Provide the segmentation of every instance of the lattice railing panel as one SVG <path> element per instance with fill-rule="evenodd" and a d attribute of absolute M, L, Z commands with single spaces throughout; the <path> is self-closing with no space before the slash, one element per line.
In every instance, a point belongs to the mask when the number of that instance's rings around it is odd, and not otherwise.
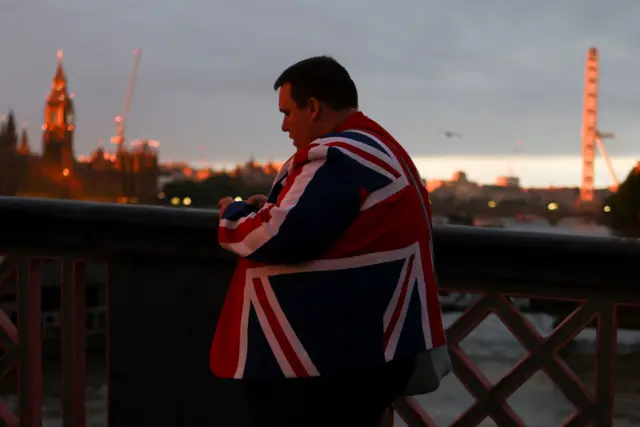
<path fill-rule="evenodd" d="M 602 298 L 583 301 L 547 336 L 543 336 L 521 311 L 514 304 L 510 298 L 496 291 L 485 293 L 468 307 L 448 329 L 450 352 L 454 374 L 474 398 L 474 403 L 449 425 L 462 427 L 477 426 L 489 417 L 496 425 L 520 427 L 527 425 L 508 403 L 508 399 L 537 372 L 543 371 L 573 406 L 575 410 L 561 425 L 566 426 L 611 426 L 613 409 L 613 367 L 617 343 L 616 302 L 612 299 Z M 492 313 L 496 315 L 526 350 L 526 354 L 509 372 L 493 384 L 461 348 L 460 343 Z M 559 355 L 559 351 L 570 342 L 590 323 L 597 319 L 596 368 L 594 393 L 589 392 L 578 377 L 566 364 Z M 414 398 L 403 398 L 393 404 L 397 412 L 410 427 L 436 427 L 436 423 Z"/>

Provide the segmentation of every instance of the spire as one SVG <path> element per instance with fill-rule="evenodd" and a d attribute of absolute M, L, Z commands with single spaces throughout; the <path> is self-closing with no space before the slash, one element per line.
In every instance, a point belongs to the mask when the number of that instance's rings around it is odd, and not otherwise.
<path fill-rule="evenodd" d="M 61 129 L 65 129 L 72 130 L 74 125 L 73 120 L 73 103 L 67 91 L 67 82 L 62 63 L 63 54 L 61 50 L 57 54 L 58 59 L 56 72 L 52 79 L 51 88 L 45 107 L 45 125 L 44 129 L 55 127 Z"/>
<path fill-rule="evenodd" d="M 18 136 L 16 130 L 14 113 L 11 110 L 7 115 L 2 117 L 7 117 L 0 126 L 0 148 L 3 150 L 15 150 L 17 146 L 17 142 Z"/>
<path fill-rule="evenodd" d="M 8 113 L 6 123 L 6 131 L 11 134 L 14 135 L 16 134 L 16 130 L 15 119 L 13 110 L 12 110 Z"/>
<path fill-rule="evenodd" d="M 66 88 L 66 78 L 63 67 L 63 51 L 58 49 L 57 56 L 58 59 L 57 64 L 57 68 L 52 83 L 52 89 L 60 90 Z"/>
<path fill-rule="evenodd" d="M 18 148 L 18 152 L 24 155 L 30 154 L 30 150 L 27 132 L 27 127 L 26 124 L 23 128 L 21 133 L 20 144 Z"/>

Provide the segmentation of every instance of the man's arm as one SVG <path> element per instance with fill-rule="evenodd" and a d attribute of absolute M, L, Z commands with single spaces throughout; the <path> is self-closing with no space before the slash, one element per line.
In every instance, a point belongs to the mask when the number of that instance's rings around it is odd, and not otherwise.
<path fill-rule="evenodd" d="M 246 216 L 259 211 L 257 207 L 247 201 L 238 201 L 236 202 L 232 201 L 224 204 L 221 203 L 220 214 L 221 214 L 221 218 L 230 221 L 236 221 Z"/>
<path fill-rule="evenodd" d="M 301 262 L 314 259 L 330 248 L 343 234 L 359 213 L 360 207 L 360 190 L 357 180 L 350 174 L 349 161 L 342 156 L 330 156 L 310 162 L 303 166 L 283 198 L 279 206 L 268 202 L 258 211 L 250 211 L 250 206 L 243 202 L 232 203 L 225 210 L 221 219 L 219 229 L 219 240 L 222 247 L 240 256 L 251 260 L 272 264 L 283 264 Z"/>

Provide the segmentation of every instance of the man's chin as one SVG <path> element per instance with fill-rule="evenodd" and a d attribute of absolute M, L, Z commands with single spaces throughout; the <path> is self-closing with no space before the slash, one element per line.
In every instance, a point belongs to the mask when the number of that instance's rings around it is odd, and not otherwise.
<path fill-rule="evenodd" d="M 308 146 L 309 144 L 309 142 L 302 142 L 296 141 L 294 140 L 292 144 L 293 144 L 294 147 L 299 150 L 304 148 Z"/>

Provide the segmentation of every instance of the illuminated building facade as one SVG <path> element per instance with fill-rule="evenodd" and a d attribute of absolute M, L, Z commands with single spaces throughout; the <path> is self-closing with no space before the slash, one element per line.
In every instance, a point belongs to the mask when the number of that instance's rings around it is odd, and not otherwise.
<path fill-rule="evenodd" d="M 51 90 L 45 105 L 41 155 L 32 153 L 25 130 L 18 138 L 14 115 L 10 113 L 0 128 L 0 195 L 31 197 L 60 198 L 105 202 L 134 203 L 155 203 L 157 195 L 158 167 L 157 143 L 153 141 L 142 141 L 130 150 L 119 150 L 118 154 L 105 152 L 101 146 L 87 159 L 77 159 L 74 153 L 75 111 L 73 95 L 69 93 L 62 62 L 62 52 L 58 52 L 58 67 L 52 81 Z"/>

